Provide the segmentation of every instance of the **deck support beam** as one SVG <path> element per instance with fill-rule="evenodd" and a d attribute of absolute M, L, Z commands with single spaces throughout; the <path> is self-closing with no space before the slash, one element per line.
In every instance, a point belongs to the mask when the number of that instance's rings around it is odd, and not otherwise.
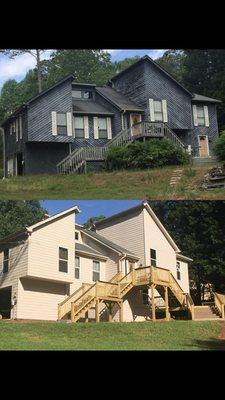
<path fill-rule="evenodd" d="M 108 318 L 108 322 L 112 322 L 112 303 L 109 303 L 108 307 L 109 313 Z"/>
<path fill-rule="evenodd" d="M 88 315 L 88 311 L 86 311 L 85 314 L 85 322 L 88 322 L 89 320 Z"/>
<path fill-rule="evenodd" d="M 123 322 L 123 302 L 121 302 L 120 305 L 119 314 L 119 318 L 120 322 Z"/>
<path fill-rule="evenodd" d="M 168 287 L 166 286 L 164 286 L 164 293 L 165 299 L 166 315 L 166 320 L 169 321 L 170 319 L 169 305 L 168 292 Z"/>
<path fill-rule="evenodd" d="M 75 314 L 74 310 L 75 306 L 73 302 L 71 304 L 71 322 L 74 322 L 75 317 L 74 319 Z"/>
<path fill-rule="evenodd" d="M 154 295 L 155 285 L 153 284 L 151 284 L 151 307 L 152 321 L 154 322 L 156 319 L 155 304 L 155 300 Z"/>

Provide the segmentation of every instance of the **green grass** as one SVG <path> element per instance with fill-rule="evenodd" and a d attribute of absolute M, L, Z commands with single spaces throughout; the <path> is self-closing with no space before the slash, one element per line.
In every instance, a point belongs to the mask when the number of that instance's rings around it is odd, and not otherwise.
<path fill-rule="evenodd" d="M 214 199 L 225 199 L 225 189 L 216 189 L 212 191 L 206 191 L 201 189 L 201 184 L 206 173 L 210 167 L 197 167 L 183 166 L 184 171 L 181 181 L 174 187 L 170 187 L 169 182 L 174 170 L 183 167 L 170 167 L 161 168 L 141 171 L 121 171 L 81 174 L 66 176 L 44 175 L 34 176 L 16 177 L 4 180 L 0 180 L 0 200 L 18 199 L 69 199 L 73 198 L 80 199 L 133 199 L 135 198 L 144 199 L 148 198 L 160 200 L 171 199 L 203 199 L 207 200 Z"/>
<path fill-rule="evenodd" d="M 116 323 L 102 323 L 98 324 L 92 323 L 68 324 L 64 323 L 0 321 L 0 350 L 214 350 L 221 349 L 225 350 L 225 340 L 219 339 L 222 328 L 222 322 L 214 321 L 204 321 L 200 322 L 194 321 L 182 321 L 160 322 L 154 323 L 148 322 Z"/>

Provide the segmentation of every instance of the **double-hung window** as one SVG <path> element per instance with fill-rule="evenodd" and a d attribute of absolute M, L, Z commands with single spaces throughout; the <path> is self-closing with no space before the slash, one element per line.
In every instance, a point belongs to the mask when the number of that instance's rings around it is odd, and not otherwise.
<path fill-rule="evenodd" d="M 83 138 L 85 137 L 84 126 L 84 117 L 80 116 L 81 117 L 75 117 L 74 126 L 75 124 L 75 137 L 78 138 Z"/>
<path fill-rule="evenodd" d="M 59 248 L 59 271 L 62 272 L 67 273 L 68 271 L 68 249 L 60 247 Z"/>
<path fill-rule="evenodd" d="M 9 269 L 9 249 L 5 249 L 4 251 L 3 258 L 3 273 L 7 273 Z"/>
<path fill-rule="evenodd" d="M 100 262 L 98 261 L 93 261 L 93 281 L 99 281 L 100 279 Z"/>
<path fill-rule="evenodd" d="M 154 101 L 154 111 L 155 121 L 158 122 L 163 122 L 163 115 L 162 102 L 160 101 Z"/>
<path fill-rule="evenodd" d="M 156 266 L 156 250 L 154 249 L 150 249 L 150 262 L 151 266 Z"/>
<path fill-rule="evenodd" d="M 180 266 L 180 262 L 177 262 L 176 265 L 177 279 L 177 280 L 181 280 L 181 275 Z"/>
<path fill-rule="evenodd" d="M 57 134 L 60 135 L 67 135 L 67 117 L 66 113 L 57 113 Z"/>
<path fill-rule="evenodd" d="M 80 279 L 80 259 L 79 257 L 75 257 L 75 279 Z"/>
<path fill-rule="evenodd" d="M 205 126 L 205 118 L 204 107 L 202 106 L 197 106 L 197 114 L 198 126 Z"/>
<path fill-rule="evenodd" d="M 107 119 L 105 118 L 98 118 L 98 133 L 99 139 L 106 139 L 108 138 L 107 125 Z"/>

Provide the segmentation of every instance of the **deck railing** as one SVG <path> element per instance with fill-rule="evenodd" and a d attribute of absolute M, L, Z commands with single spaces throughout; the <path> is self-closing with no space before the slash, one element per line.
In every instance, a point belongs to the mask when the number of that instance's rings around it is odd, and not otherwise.
<path fill-rule="evenodd" d="M 215 305 L 220 313 L 222 318 L 224 319 L 225 317 L 225 295 L 224 295 L 214 292 L 214 299 Z"/>

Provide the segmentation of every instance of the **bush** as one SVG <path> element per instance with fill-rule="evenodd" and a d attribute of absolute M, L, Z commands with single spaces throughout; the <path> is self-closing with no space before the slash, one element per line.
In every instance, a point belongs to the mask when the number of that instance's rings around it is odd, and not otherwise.
<path fill-rule="evenodd" d="M 4 175 L 3 171 L 4 170 L 0 168 L 0 179 L 2 179 Z"/>
<path fill-rule="evenodd" d="M 214 154 L 217 156 L 220 161 L 225 161 L 225 131 L 223 131 L 218 139 L 215 141 L 213 151 L 214 149 Z"/>
<path fill-rule="evenodd" d="M 139 168 L 143 169 L 148 168 L 161 167 L 165 165 L 177 165 L 184 164 L 188 163 L 189 159 L 188 155 L 179 147 L 174 144 L 166 139 L 158 140 L 160 139 L 152 139 L 146 142 L 135 142 L 126 147 L 110 147 L 107 153 L 106 158 L 106 163 L 107 169 L 116 169 Z"/>

